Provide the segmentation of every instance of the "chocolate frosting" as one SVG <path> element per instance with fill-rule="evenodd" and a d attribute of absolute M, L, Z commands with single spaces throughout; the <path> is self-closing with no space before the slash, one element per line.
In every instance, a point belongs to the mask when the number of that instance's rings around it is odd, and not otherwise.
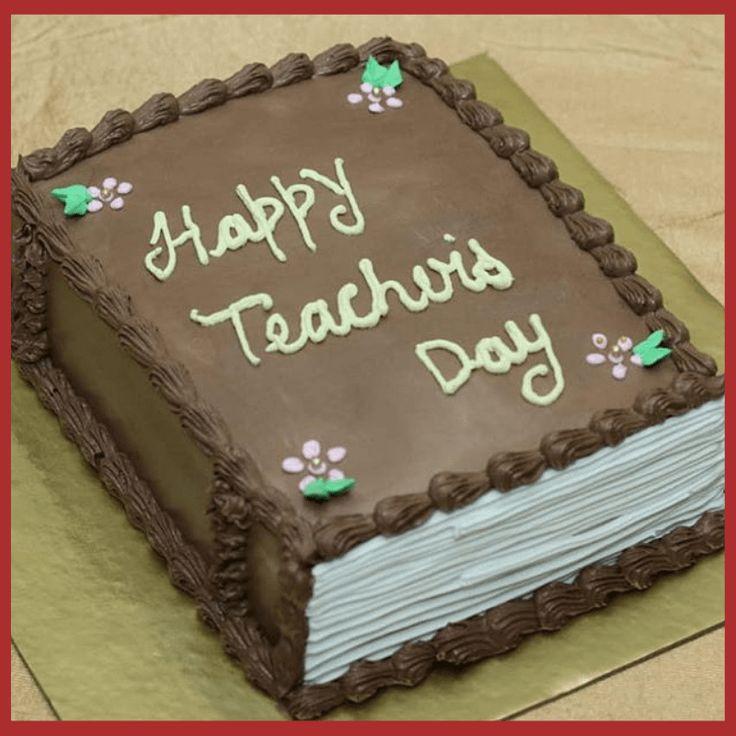
<path fill-rule="evenodd" d="M 140 107 L 132 113 L 135 127 L 135 132 L 139 133 L 152 129 L 161 125 L 166 125 L 177 120 L 180 114 L 178 101 L 172 94 L 166 93 L 161 93 L 153 96 Z"/>
<path fill-rule="evenodd" d="M 432 501 L 427 494 L 419 493 L 406 496 L 385 498 L 376 505 L 373 517 L 378 532 L 385 535 L 401 533 L 424 522 L 434 510 Z"/>
<path fill-rule="evenodd" d="M 509 159 L 515 154 L 518 154 L 528 149 L 530 143 L 528 134 L 525 131 L 500 123 L 491 128 L 483 129 L 478 131 L 481 136 L 488 141 L 492 149 L 499 157 Z"/>
<path fill-rule="evenodd" d="M 557 470 L 563 469 L 577 460 L 587 456 L 604 446 L 602 438 L 591 428 L 579 428 L 581 429 L 563 430 L 546 435 L 541 444 L 541 451 L 547 462 L 548 466 Z"/>
<path fill-rule="evenodd" d="M 581 210 L 581 211 L 563 215 L 562 219 L 573 241 L 583 250 L 589 251 L 612 242 L 614 238 L 614 233 L 612 225 L 603 219 L 595 217 Z M 622 298 L 627 301 L 626 295 L 619 292 Z"/>
<path fill-rule="evenodd" d="M 99 473 L 107 489 L 122 501 L 133 523 L 145 531 L 152 545 L 166 558 L 173 581 L 196 598 L 203 618 L 221 631 L 229 653 L 239 660 L 255 683 L 282 700 L 295 718 L 312 718 L 346 700 L 360 702 L 390 684 L 414 685 L 426 676 L 435 661 L 460 664 L 511 649 L 529 632 L 559 628 L 571 617 L 605 604 L 612 593 L 647 587 L 658 573 L 683 569 L 700 556 L 722 547 L 722 514 L 705 514 L 695 528 L 679 530 L 656 542 L 627 550 L 614 567 L 595 567 L 582 571 L 574 583 L 545 586 L 529 600 L 513 601 L 439 632 L 431 642 L 407 644 L 385 661 L 356 663 L 344 677 L 326 685 L 300 687 L 301 663 L 308 628 L 302 612 L 311 592 L 310 565 L 342 554 L 376 534 L 397 534 L 425 521 L 433 509 L 453 510 L 492 488 L 507 490 L 533 482 L 546 467 L 561 469 L 605 445 L 614 445 L 633 433 L 723 394 L 723 382 L 712 359 L 691 346 L 686 328 L 663 307 L 660 291 L 636 274 L 636 258 L 615 242 L 612 225 L 583 211 L 583 194 L 558 180 L 554 162 L 533 150 L 526 132 L 504 124 L 500 112 L 476 100 L 472 84 L 452 77 L 443 61 L 427 57 L 421 46 L 377 38 L 356 49 L 344 43 L 310 60 L 305 54 L 291 54 L 270 68 L 252 63 L 225 81 L 205 80 L 181 95 L 157 94 L 133 112 L 112 110 L 90 131 L 79 128 L 68 131 L 55 146 L 21 158 L 12 175 L 14 214 L 21 224 L 14 235 L 13 354 L 23 373 Z M 451 127 L 418 83 L 429 86 L 478 138 L 473 140 L 452 127 L 453 145 L 467 148 L 469 160 L 478 157 L 478 142 L 484 141 L 530 190 L 526 194 L 488 156 L 487 164 L 529 218 L 559 241 L 555 223 L 559 221 L 578 248 L 589 253 L 598 268 L 587 277 L 590 295 L 609 305 L 619 322 L 638 326 L 638 337 L 661 325 L 673 352 L 671 363 L 640 375 L 637 395 L 628 394 L 627 407 L 598 408 L 586 424 L 548 431 L 532 446 L 494 452 L 481 471 L 460 472 L 455 468 L 432 476 L 426 491 L 383 487 L 379 495 L 363 495 L 374 503 L 372 512 L 360 511 L 361 495 L 318 512 L 285 494 L 234 436 L 222 410 L 201 397 L 202 383 L 170 350 L 156 323 L 139 312 L 143 293 L 126 275 L 145 281 L 136 255 L 88 248 L 76 223 L 64 222 L 47 193 L 70 167 L 79 165 L 82 176 L 98 174 L 102 152 L 117 166 L 123 161 L 117 150 L 136 143 L 138 132 L 152 136 L 186 116 L 211 111 L 201 118 L 216 126 L 224 121 L 213 109 L 228 110 L 240 98 L 263 92 L 263 104 L 287 104 L 290 85 L 302 101 L 319 92 L 345 94 L 360 76 L 354 67 L 372 54 L 383 63 L 398 59 L 409 76 L 404 84 L 411 101 L 394 119 L 410 112 L 412 102 L 434 122 Z M 215 470 L 210 507 L 217 548 L 217 565 L 211 580 L 203 564 L 107 433 L 49 360 L 44 314 L 47 258 L 59 265 L 69 284 L 117 334 L 122 345 L 143 368 L 201 451 L 213 460 Z M 247 567 L 243 555 L 252 521 L 262 523 L 284 543 L 282 619 L 292 626 L 276 644 L 269 644 L 247 613 Z M 554 217 L 545 222 L 532 198 L 534 189 Z M 559 252 L 570 268 L 584 268 L 573 250 Z M 131 217 L 137 222 L 151 216 L 130 205 Z M 619 296 L 612 299 L 604 289 L 607 278 Z M 499 389 L 509 395 L 514 384 L 498 382 Z M 570 354 L 570 343 L 561 339 L 563 354 Z"/>
<path fill-rule="evenodd" d="M 622 298 L 631 308 L 636 314 L 643 315 L 654 311 L 658 309 L 662 306 L 662 296 L 658 289 L 641 277 L 636 274 L 631 274 L 623 277 L 612 279 L 613 284 L 619 294 Z"/>
<path fill-rule="evenodd" d="M 320 76 L 344 73 L 356 67 L 360 62 L 360 58 L 357 50 L 350 44 L 345 43 L 336 45 L 316 56 L 313 61 L 314 74 Z"/>
<path fill-rule="evenodd" d="M 609 243 L 594 249 L 590 252 L 598 262 L 601 269 L 606 276 L 613 277 L 621 277 L 634 273 L 637 268 L 637 262 L 635 256 L 629 251 L 615 244 Z"/>
<path fill-rule="evenodd" d="M 471 502 L 488 490 L 490 472 L 482 473 L 462 473 L 442 472 L 435 475 L 430 481 L 429 496 L 437 510 L 448 511 Z M 493 463 L 493 458 L 489 463 Z"/>
<path fill-rule="evenodd" d="M 576 188 L 557 179 L 541 186 L 540 191 L 544 198 L 550 210 L 555 216 L 560 217 L 580 211 L 584 208 L 585 201 L 583 193 Z"/>
<path fill-rule="evenodd" d="M 485 129 L 500 125 L 503 121 L 502 114 L 496 109 L 485 103 L 475 99 L 457 101 L 456 110 L 462 122 L 475 131 L 481 131 Z"/>
<path fill-rule="evenodd" d="M 486 470 L 487 476 L 492 481 L 493 487 L 504 491 L 509 490 L 519 484 L 528 485 L 536 481 L 547 467 L 547 461 L 545 456 L 541 451 L 527 451 L 500 453 L 489 460 Z M 483 482 L 479 478 L 478 486 Z"/>

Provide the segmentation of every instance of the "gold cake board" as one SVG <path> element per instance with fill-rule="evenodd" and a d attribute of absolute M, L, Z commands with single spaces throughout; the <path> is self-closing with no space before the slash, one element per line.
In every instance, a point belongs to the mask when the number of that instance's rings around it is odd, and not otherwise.
<path fill-rule="evenodd" d="M 224 655 L 218 637 L 196 618 L 192 602 L 169 584 L 163 563 L 127 521 L 119 505 L 108 496 L 73 444 L 64 438 L 54 417 L 41 406 L 35 394 L 12 370 L 12 634 L 18 648 L 59 717 L 67 720 L 108 719 L 235 720 L 284 718 L 272 700 L 250 686 L 239 669 Z M 579 618 L 557 633 L 533 635 L 515 651 L 463 669 L 439 668 L 417 689 L 392 688 L 365 704 L 339 708 L 327 717 L 337 719 L 499 719 L 537 705 L 720 624 L 724 615 L 723 554 L 704 559 L 686 573 L 662 578 L 647 593 L 622 595 L 605 609 Z M 693 342 L 723 365 L 723 309 L 498 65 L 483 55 L 452 66 L 454 75 L 474 81 L 479 96 L 503 111 L 507 123 L 528 129 L 535 148 L 555 159 L 562 179 L 585 191 L 588 210 L 613 222 L 619 242 L 636 253 L 640 272 L 663 290 L 666 306 L 689 325 Z"/>

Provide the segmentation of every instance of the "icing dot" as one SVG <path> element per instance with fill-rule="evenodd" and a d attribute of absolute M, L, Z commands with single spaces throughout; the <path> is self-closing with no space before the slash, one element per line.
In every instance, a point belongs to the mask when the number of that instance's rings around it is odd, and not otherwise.
<path fill-rule="evenodd" d="M 456 242 L 456 237 L 446 232 L 443 236 L 443 240 L 448 243 L 452 243 Z"/>

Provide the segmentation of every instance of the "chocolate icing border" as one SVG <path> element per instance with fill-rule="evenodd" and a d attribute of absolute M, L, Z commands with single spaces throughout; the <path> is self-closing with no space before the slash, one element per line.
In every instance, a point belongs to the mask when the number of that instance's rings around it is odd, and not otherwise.
<path fill-rule="evenodd" d="M 13 297 L 13 355 L 21 370 L 103 478 L 103 483 L 130 506 L 134 525 L 143 525 L 151 544 L 166 557 L 174 582 L 196 598 L 202 618 L 222 631 L 228 653 L 237 658 L 257 685 L 282 700 L 293 717 L 314 717 L 346 700 L 359 703 L 387 684 L 417 684 L 436 661 L 468 661 L 473 652 L 457 657 L 434 645 L 468 626 L 469 636 L 495 642 L 507 630 L 509 642 L 535 630 L 545 630 L 550 617 L 562 620 L 595 607 L 611 593 L 594 591 L 587 579 L 574 583 L 588 608 L 574 598 L 558 599 L 547 585 L 533 596 L 542 609 L 536 628 L 527 622 L 529 613 L 511 615 L 509 625 L 498 624 L 496 610 L 526 604 L 514 601 L 439 632 L 432 643 L 409 643 L 383 662 L 357 662 L 344 677 L 326 685 L 300 687 L 307 628 L 304 610 L 311 593 L 311 565 L 331 559 L 378 534 L 397 534 L 423 523 L 434 509 L 450 510 L 461 507 L 492 488 L 507 490 L 534 482 L 547 467 L 562 468 L 606 445 L 615 445 L 633 433 L 724 394 L 724 379 L 716 374 L 715 362 L 692 346 L 686 326 L 663 307 L 660 291 L 637 274 L 635 255 L 615 243 L 612 225 L 585 212 L 583 193 L 559 180 L 554 162 L 531 148 L 527 132 L 506 125 L 500 112 L 476 99 L 473 84 L 453 78 L 443 60 L 428 58 L 422 46 L 377 37 L 357 49 L 341 43 L 310 60 L 305 54 L 290 54 L 270 68 L 250 63 L 225 81 L 206 79 L 178 97 L 158 93 L 133 112 L 110 110 L 91 132 L 79 127 L 66 132 L 55 146 L 21 157 L 13 174 L 13 208 L 24 224 L 13 237 L 18 249 Z M 157 328 L 136 316 L 126 293 L 106 279 L 103 268 L 92 255 L 77 253 L 60 215 L 32 191 L 31 182 L 54 177 L 84 159 L 156 126 L 174 123 L 180 115 L 197 114 L 233 98 L 295 83 L 320 75 L 345 73 L 374 54 L 382 63 L 398 58 L 404 70 L 432 88 L 530 187 L 538 190 L 553 214 L 562 220 L 574 242 L 594 257 L 623 301 L 653 329 L 664 328 L 679 374 L 669 388 L 642 393 L 629 409 L 602 411 L 592 417 L 588 427 L 563 430 L 545 435 L 537 449 L 494 454 L 481 472 L 437 473 L 426 492 L 383 499 L 371 515 L 355 514 L 336 517 L 313 529 L 297 516 L 280 490 L 266 485 L 252 457 L 234 446 L 224 423 L 215 410 L 200 400 L 185 368 L 171 360 Z M 106 432 L 48 357 L 44 281 L 47 256 L 60 265 L 68 283 L 118 335 L 122 345 L 141 364 L 197 445 L 215 462 L 210 509 L 216 534 L 216 566 L 210 583 L 201 578 L 197 553 L 189 548 L 139 479 Z M 243 555 L 248 527 L 256 519 L 283 541 L 282 573 L 285 593 L 279 616 L 290 629 L 276 646 L 270 647 L 247 612 L 247 572 Z M 686 568 L 697 557 L 722 546 L 722 516 L 703 531 L 705 515 L 692 535 L 702 552 L 693 552 L 686 563 L 673 561 L 677 549 L 663 551 L 670 567 L 660 563 L 641 575 Z M 115 481 L 100 464 L 107 457 L 116 457 L 123 474 Z M 646 560 L 650 548 L 644 544 L 622 553 L 627 556 Z M 179 579 L 183 559 L 196 574 Z M 494 616 L 480 629 L 472 622 Z M 135 507 L 147 493 L 152 503 Z"/>

